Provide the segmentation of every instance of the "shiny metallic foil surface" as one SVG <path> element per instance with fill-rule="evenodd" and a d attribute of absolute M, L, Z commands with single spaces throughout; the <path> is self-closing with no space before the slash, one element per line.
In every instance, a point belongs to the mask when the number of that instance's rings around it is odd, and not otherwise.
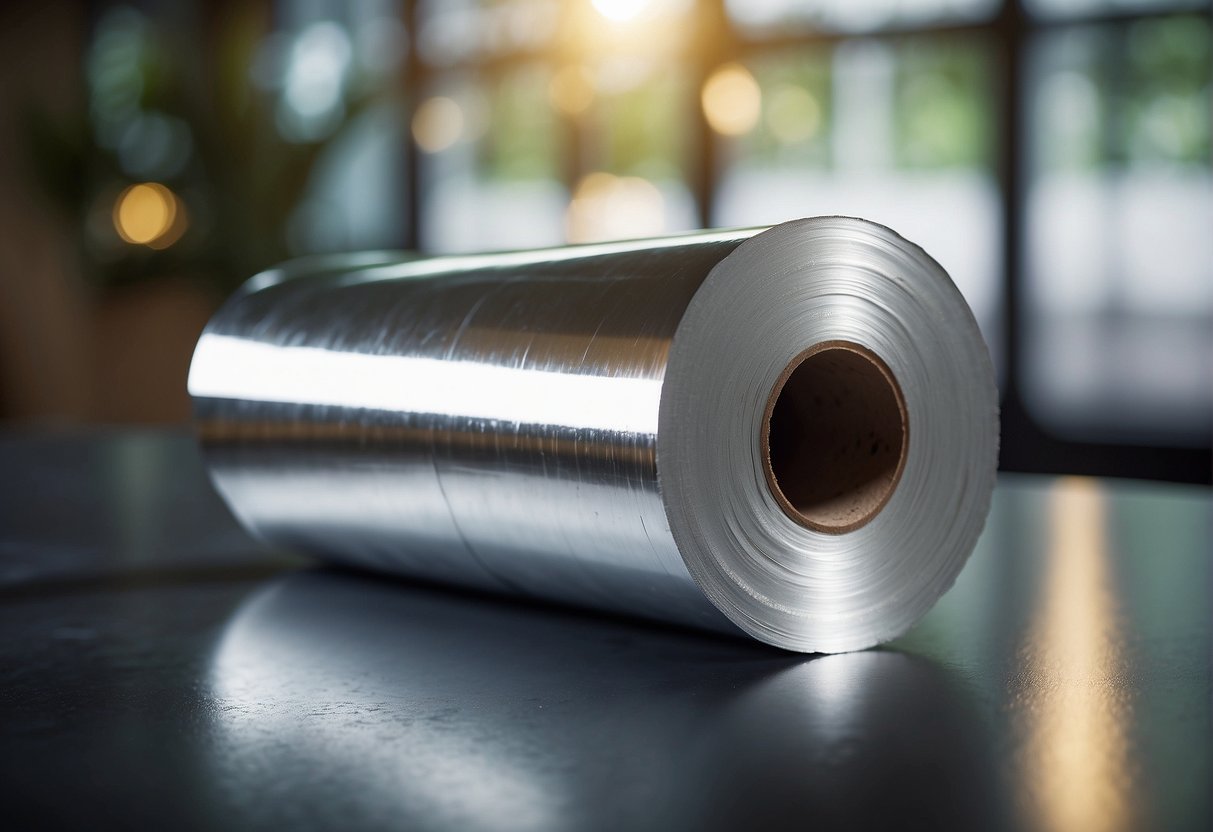
<path fill-rule="evenodd" d="M 792 650 L 834 652 L 864 648 L 902 634 L 950 587 L 977 539 L 989 506 L 997 455 L 997 396 L 989 356 L 968 307 L 944 271 L 920 249 L 882 226 L 853 218 L 821 217 L 769 228 L 528 252 L 401 261 L 379 253 L 293 264 L 256 276 L 218 312 L 199 341 L 188 378 L 200 440 L 216 487 L 242 522 L 270 542 L 338 561 L 413 577 L 735 632 Z"/>

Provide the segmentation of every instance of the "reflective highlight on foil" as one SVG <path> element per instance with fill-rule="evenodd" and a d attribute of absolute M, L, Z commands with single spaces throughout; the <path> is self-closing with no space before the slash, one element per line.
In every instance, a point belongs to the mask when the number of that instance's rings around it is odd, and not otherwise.
<path fill-rule="evenodd" d="M 282 347 L 222 335 L 204 334 L 198 348 L 205 359 L 192 364 L 188 382 L 194 396 L 315 405 L 340 406 L 528 424 L 556 424 L 572 427 L 635 433 L 655 433 L 661 380 L 570 374 L 428 358 L 343 352 L 309 347 Z M 242 366 L 241 374 L 230 373 L 231 366 Z"/>

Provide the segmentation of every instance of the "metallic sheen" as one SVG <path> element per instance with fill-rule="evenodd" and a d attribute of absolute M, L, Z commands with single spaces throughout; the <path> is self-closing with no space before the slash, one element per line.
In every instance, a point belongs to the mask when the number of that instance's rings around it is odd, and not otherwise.
<path fill-rule="evenodd" d="M 788 649 L 831 652 L 863 648 L 903 633 L 951 585 L 978 536 L 988 508 L 997 454 L 997 401 L 988 354 L 965 302 L 942 269 L 919 249 L 880 225 L 830 216 L 771 228 L 531 252 L 392 262 L 381 256 L 287 267 L 255 277 L 214 317 L 197 346 L 189 378 L 200 436 L 215 485 L 244 524 L 270 542 L 367 567 L 444 582 L 750 634 Z M 816 344 L 841 339 L 878 355 L 899 383 L 912 429 L 898 486 L 874 520 L 846 534 L 824 534 L 794 522 L 779 508 L 763 476 L 760 443 L 767 398 L 791 360 Z"/>

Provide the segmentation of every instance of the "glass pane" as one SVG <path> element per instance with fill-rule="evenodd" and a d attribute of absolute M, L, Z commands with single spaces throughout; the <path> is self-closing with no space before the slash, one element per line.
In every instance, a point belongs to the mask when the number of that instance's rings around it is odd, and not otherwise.
<path fill-rule="evenodd" d="M 419 0 L 417 12 L 418 26 L 418 51 L 422 60 L 436 66 L 449 66 L 484 56 L 537 49 L 550 42 L 555 35 L 560 9 L 559 0 Z"/>
<path fill-rule="evenodd" d="M 291 255 L 374 249 L 392 249 L 401 247 L 407 220 L 404 192 L 409 187 L 401 148 L 408 139 L 404 108 L 394 98 L 369 106 L 355 117 L 319 151 L 309 173 L 307 187 L 302 199 L 291 213 L 286 228 L 286 240 Z"/>
<path fill-rule="evenodd" d="M 743 67 L 724 67 L 713 78 L 734 70 L 753 75 L 752 117 L 747 123 L 735 115 L 746 110 L 741 91 L 722 113 L 733 113 L 732 120 L 713 119 L 712 78 L 704 89 L 708 120 L 718 132 L 722 171 L 713 221 L 718 225 L 756 225 L 821 214 L 848 214 L 882 222 L 920 244 L 947 269 L 973 308 L 999 367 L 1001 235 L 998 189 L 991 168 L 989 69 L 981 43 L 970 41 L 917 39 L 894 45 L 869 41 L 850 41 L 832 49 L 822 47 L 770 54 Z"/>
<path fill-rule="evenodd" d="M 554 115 L 547 103 L 551 72 L 533 64 L 501 74 L 480 85 L 467 77 L 449 79 L 418 105 L 412 124 L 413 137 L 422 152 L 422 247 L 429 252 L 462 252 L 553 245 L 562 242 L 563 216 L 568 193 L 560 180 L 561 155 Z"/>
<path fill-rule="evenodd" d="M 401 148 L 408 135 L 399 80 L 407 51 L 407 38 L 402 21 L 402 0 L 367 0 L 353 5 L 330 1 L 323 3 L 284 3 L 279 11 L 281 27 L 258 47 L 251 76 L 254 83 L 276 94 L 275 123 L 282 138 L 295 143 L 319 142 L 307 173 L 306 186 L 284 227 L 288 249 L 292 255 L 400 246 L 407 221 L 404 193 L 408 185 Z"/>
<path fill-rule="evenodd" d="M 1034 414 L 1046 427 L 1064 435 L 1178 443 L 1207 441 L 1213 422 L 1213 182 L 1210 172 L 1210 29 L 1204 19 L 1175 17 L 1061 31 L 1041 38 L 1032 53 L 1031 102 L 1032 153 L 1027 196 L 1027 307 L 1025 311 L 1025 394 Z"/>
<path fill-rule="evenodd" d="M 694 199 L 684 182 L 684 169 L 693 96 L 684 72 L 661 62 L 634 57 L 623 61 L 601 60 L 591 69 L 565 70 L 583 72 L 590 103 L 576 125 L 584 148 L 581 169 L 567 216 L 567 237 L 572 242 L 645 237 L 691 229 L 698 225 Z"/>
<path fill-rule="evenodd" d="M 847 32 L 868 32 L 891 26 L 938 24 L 985 19 L 994 15 L 1001 0 L 726 0 L 730 17 L 743 29 L 753 33 L 786 32 L 789 27 L 800 29 L 817 29 Z"/>
<path fill-rule="evenodd" d="M 1035 15 L 1048 18 L 1069 18 L 1101 14 L 1141 12 L 1147 13 L 1165 10 L 1199 9 L 1208 5 L 1207 0 L 1024 0 L 1026 8 Z"/>

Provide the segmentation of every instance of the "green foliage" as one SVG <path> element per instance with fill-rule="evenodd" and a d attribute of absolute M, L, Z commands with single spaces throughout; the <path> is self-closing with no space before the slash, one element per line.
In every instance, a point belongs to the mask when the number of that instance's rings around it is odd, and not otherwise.
<path fill-rule="evenodd" d="M 755 128 L 741 140 L 741 153 L 745 158 L 769 165 L 791 165 L 813 167 L 828 167 L 831 163 L 830 135 L 832 106 L 830 53 L 821 48 L 789 50 L 757 59 L 751 62 L 750 68 L 763 91 L 762 116 Z M 781 100 L 786 100 L 790 91 L 801 96 L 801 100 L 812 105 L 788 112 L 781 105 Z"/>
<path fill-rule="evenodd" d="M 684 148 L 689 146 L 687 127 L 690 115 L 685 108 L 689 98 L 687 85 L 679 73 L 669 71 L 669 67 L 653 66 L 644 81 L 630 88 L 605 96 L 598 114 L 597 135 L 590 140 L 601 142 L 601 155 L 595 167 L 619 175 L 637 175 L 656 180 L 683 177 Z"/>
<path fill-rule="evenodd" d="M 93 33 L 84 67 L 90 108 L 72 120 L 55 120 L 33 109 L 25 120 L 30 162 L 47 196 L 61 208 L 79 231 L 79 243 L 88 278 L 101 285 L 117 285 L 168 276 L 190 276 L 227 291 L 255 272 L 288 256 L 285 233 L 288 219 L 305 191 L 314 162 L 325 141 L 287 141 L 275 123 L 276 94 L 252 86 L 251 69 L 257 45 L 265 34 L 262 20 L 250 12 L 225 15 L 205 28 L 188 16 L 168 16 L 162 23 L 125 7 L 103 14 Z M 162 251 L 120 242 L 109 218 L 116 197 L 127 185 L 147 179 L 158 180 L 173 190 L 184 203 L 190 225 L 179 241 Z M 173 145 L 184 153 L 182 163 L 166 167 L 162 176 L 138 168 L 145 160 L 127 146 L 133 128 L 148 118 L 177 127 Z M 365 105 L 368 95 L 348 100 L 344 111 L 347 122 Z"/>
<path fill-rule="evenodd" d="M 545 179 L 559 179 L 559 152 L 555 119 L 548 102 L 547 93 L 549 74 L 536 67 L 528 67 L 507 74 L 487 85 L 490 95 L 486 153 L 488 174 L 494 178 L 520 180 Z"/>
<path fill-rule="evenodd" d="M 970 41 L 939 40 L 924 42 L 908 42 L 898 47 L 895 116 L 897 137 L 895 155 L 899 165 L 908 168 L 970 168 L 988 165 L 990 161 L 992 112 L 988 66 L 981 49 Z"/>
<path fill-rule="evenodd" d="M 1126 157 L 1135 162 L 1208 163 L 1210 158 L 1210 47 L 1213 37 L 1207 19 L 1180 16 L 1136 22 L 1128 32 L 1127 69 L 1123 102 L 1126 136 Z"/>

